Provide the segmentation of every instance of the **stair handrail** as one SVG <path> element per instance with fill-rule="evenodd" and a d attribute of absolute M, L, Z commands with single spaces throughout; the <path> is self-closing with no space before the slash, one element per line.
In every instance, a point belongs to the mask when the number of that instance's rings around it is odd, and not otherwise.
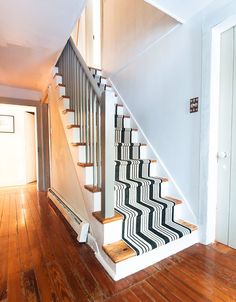
<path fill-rule="evenodd" d="M 85 61 L 80 53 L 73 40 L 71 36 L 69 39 L 69 42 L 75 53 L 80 63 L 83 68 L 84 71 L 90 82 L 93 87 L 94 90 L 99 98 L 100 102 L 102 97 L 103 92 L 98 86 L 95 80 L 92 75 L 92 74 L 87 65 Z"/>
<path fill-rule="evenodd" d="M 70 99 L 70 107 L 75 113 L 75 124 L 80 127 L 79 143 L 86 144 L 86 166 L 93 165 L 93 183 L 94 191 L 101 189 L 101 214 L 103 218 L 109 218 L 114 216 L 114 191 L 115 171 L 114 162 L 115 158 L 114 153 L 114 103 L 111 98 L 106 98 L 106 93 L 97 83 L 75 44 L 71 37 L 67 43 L 57 63 L 60 73 L 62 74 L 64 83 Z"/>

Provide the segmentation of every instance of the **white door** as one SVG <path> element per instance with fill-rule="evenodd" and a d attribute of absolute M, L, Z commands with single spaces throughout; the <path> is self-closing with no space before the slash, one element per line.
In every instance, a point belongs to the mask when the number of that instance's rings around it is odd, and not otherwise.
<path fill-rule="evenodd" d="M 33 113 L 25 112 L 25 155 L 26 161 L 25 159 L 26 165 L 26 183 L 30 183 L 36 181 L 36 149 L 35 128 L 35 114 Z"/>
<path fill-rule="evenodd" d="M 236 30 L 235 27 L 222 33 L 221 40 L 220 87 L 219 129 L 218 160 L 218 195 L 216 219 L 216 239 L 217 241 L 230 246 L 236 249 Z"/>

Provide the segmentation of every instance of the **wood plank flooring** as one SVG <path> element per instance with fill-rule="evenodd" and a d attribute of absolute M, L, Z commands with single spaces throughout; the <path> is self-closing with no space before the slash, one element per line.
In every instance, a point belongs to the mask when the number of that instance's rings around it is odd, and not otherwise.
<path fill-rule="evenodd" d="M 76 240 L 75 234 L 62 219 L 58 213 L 48 201 L 45 193 L 36 192 L 35 184 L 23 187 L 0 189 L 0 302 L 7 302 L 49 302 L 118 301 L 162 301 L 179 302 L 236 301 L 236 251 L 220 244 L 205 246 L 198 244 L 179 253 L 123 280 L 115 282 L 109 277 L 95 258 L 91 249 L 85 244 L 79 244 Z"/>

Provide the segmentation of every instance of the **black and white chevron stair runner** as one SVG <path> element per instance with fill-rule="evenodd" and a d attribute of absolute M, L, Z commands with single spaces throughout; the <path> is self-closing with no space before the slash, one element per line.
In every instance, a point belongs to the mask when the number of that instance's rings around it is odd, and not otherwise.
<path fill-rule="evenodd" d="M 150 170 L 151 160 L 140 160 L 140 152 L 141 144 L 132 143 L 132 129 L 124 128 L 124 120 L 123 116 L 115 115 L 115 193 L 115 210 L 124 216 L 122 235 L 124 241 L 132 248 L 136 251 L 137 255 L 145 253 L 179 238 L 190 233 L 190 229 L 181 225 L 174 221 L 174 202 L 161 197 L 161 180 L 150 176 Z"/>

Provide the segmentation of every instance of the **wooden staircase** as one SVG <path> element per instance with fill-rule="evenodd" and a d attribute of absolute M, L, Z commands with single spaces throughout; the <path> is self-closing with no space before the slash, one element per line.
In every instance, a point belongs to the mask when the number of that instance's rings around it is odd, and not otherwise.
<path fill-rule="evenodd" d="M 194 225 L 181 219 L 181 210 L 177 210 L 173 219 L 177 224 L 190 230 L 189 234 L 170 242 L 165 245 L 150 250 L 140 255 L 122 238 L 122 232 L 124 216 L 116 210 L 114 215 L 111 217 L 104 218 L 101 207 L 101 197 L 102 187 L 97 183 L 93 184 L 94 165 L 94 161 L 88 162 L 88 140 L 81 141 L 81 127 L 76 120 L 76 114 L 75 110 L 71 108 L 71 99 L 63 80 L 63 76 L 62 71 L 55 68 L 52 83 L 52 92 L 58 104 L 58 108 L 68 141 L 72 156 L 84 194 L 86 206 L 90 220 L 91 233 L 90 235 L 94 243 L 92 246 L 98 259 L 113 279 L 118 280 L 126 276 L 146 267 L 198 242 L 198 235 L 197 226 Z M 102 71 L 94 68 L 90 68 L 91 73 L 99 88 L 104 91 L 109 101 L 114 103 L 114 110 L 113 114 L 121 121 L 123 126 L 128 132 L 132 133 L 132 144 L 139 149 L 141 158 L 146 159 L 148 146 L 146 142 L 139 142 L 139 131 L 134 125 L 129 113 L 118 97 L 108 80 L 102 75 Z M 166 176 L 156 176 L 158 162 L 155 158 L 150 161 L 150 177 L 160 185 L 162 194 L 161 198 L 173 204 L 174 208 L 179 209 L 184 205 L 183 201 L 177 198 L 163 194 L 168 191 L 167 189 L 169 181 Z M 111 148 L 116 148 L 112 145 Z"/>

